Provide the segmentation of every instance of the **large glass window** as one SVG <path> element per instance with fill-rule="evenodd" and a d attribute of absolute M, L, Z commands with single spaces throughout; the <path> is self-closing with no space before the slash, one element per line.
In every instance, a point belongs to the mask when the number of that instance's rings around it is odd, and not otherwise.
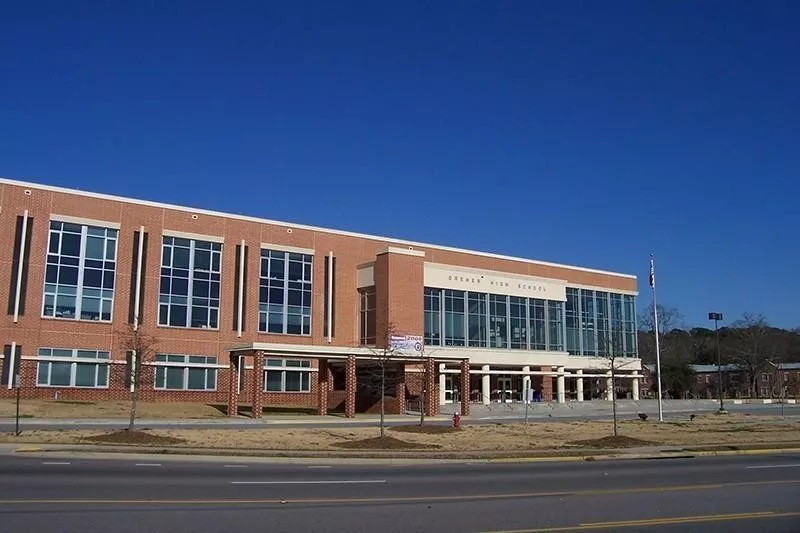
<path fill-rule="evenodd" d="M 611 345 L 611 338 L 609 328 L 609 315 L 608 292 L 596 291 L 595 296 L 596 321 L 597 339 L 597 345 L 598 355 L 602 356 L 606 356 L 612 353 L 618 355 L 622 355 L 621 351 Z"/>
<path fill-rule="evenodd" d="M 265 367 L 264 392 L 310 392 L 310 374 L 311 360 L 304 360 L 267 359 Z"/>
<path fill-rule="evenodd" d="M 566 292 L 565 318 L 566 324 L 566 345 L 568 353 L 572 355 L 581 355 L 580 324 L 580 294 L 579 289 L 567 287 Z"/>
<path fill-rule="evenodd" d="M 636 309 L 634 296 L 630 295 L 623 295 L 624 311 L 625 312 L 624 323 L 625 355 L 632 357 L 636 357 L 638 353 L 637 346 L 636 321 Z"/>
<path fill-rule="evenodd" d="M 623 310 L 622 295 L 617 293 L 613 293 L 609 294 L 610 308 L 611 344 L 617 354 L 624 353 L 624 342 L 623 338 L 624 332 L 624 315 Z"/>
<path fill-rule="evenodd" d="M 465 292 L 456 290 L 443 290 L 444 303 L 445 346 L 465 346 L 465 327 L 466 321 Z"/>
<path fill-rule="evenodd" d="M 261 254 L 259 305 L 259 331 L 271 333 L 302 335 L 311 335 L 312 272 L 313 255 L 262 249 Z"/>
<path fill-rule="evenodd" d="M 159 325 L 166 326 L 201 328 L 218 328 L 222 247 L 220 243 L 174 237 L 163 237 L 161 271 L 159 297 Z"/>
<path fill-rule="evenodd" d="M 527 299 L 523 297 L 509 296 L 510 316 L 510 348 L 515 349 L 528 349 L 528 342 L 527 305 Z"/>
<path fill-rule="evenodd" d="M 548 349 L 555 351 L 564 351 L 564 323 L 563 319 L 564 307 L 564 303 L 556 301 L 548 301 L 547 317 L 549 326 Z"/>
<path fill-rule="evenodd" d="M 424 342 L 428 345 L 441 345 L 441 291 L 438 289 L 425 287 L 424 292 Z"/>
<path fill-rule="evenodd" d="M 468 292 L 468 330 L 469 339 L 468 343 L 470 347 L 487 347 L 487 295 L 483 293 Z"/>
<path fill-rule="evenodd" d="M 531 349 L 538 350 L 543 350 L 547 349 L 546 332 L 546 301 L 541 299 L 529 299 L 529 311 L 531 335 Z"/>
<path fill-rule="evenodd" d="M 73 349 L 39 348 L 37 356 L 37 386 L 50 387 L 100 388 L 108 388 L 110 352 L 106 351 Z"/>
<path fill-rule="evenodd" d="M 55 221 L 51 221 L 47 254 L 42 315 L 46 317 L 100 321 L 111 321 L 115 283 L 115 274 L 118 230 L 114 229 Z"/>
<path fill-rule="evenodd" d="M 374 286 L 359 290 L 360 298 L 360 345 L 376 345 L 376 294 Z"/>
<path fill-rule="evenodd" d="M 583 355 L 592 356 L 597 355 L 596 344 L 596 328 L 594 290 L 581 289 L 581 311 L 582 343 Z"/>
<path fill-rule="evenodd" d="M 489 339 L 491 348 L 508 348 L 508 296 L 491 294 L 489 297 Z"/>
<path fill-rule="evenodd" d="M 217 358 L 212 356 L 199 356 L 175 354 L 157 354 L 155 358 L 156 365 L 155 372 L 155 390 L 185 390 L 212 391 L 216 390 L 217 372 Z"/>

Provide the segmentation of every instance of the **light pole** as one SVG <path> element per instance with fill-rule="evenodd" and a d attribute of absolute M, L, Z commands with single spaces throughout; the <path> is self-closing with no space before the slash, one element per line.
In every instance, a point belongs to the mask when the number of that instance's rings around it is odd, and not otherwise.
<path fill-rule="evenodd" d="M 777 373 L 777 385 L 780 387 L 779 398 L 781 413 L 781 417 L 785 419 L 784 413 L 785 393 L 785 389 L 783 383 L 782 371 L 781 363 L 776 364 L 770 360 L 767 360 L 767 363 L 776 369 Z"/>
<path fill-rule="evenodd" d="M 725 413 L 723 398 L 723 387 L 720 350 L 718 322 L 724 319 L 722 313 L 710 312 L 708 314 L 709 320 L 713 320 L 715 324 L 716 349 L 718 372 L 719 405 L 719 413 Z"/>

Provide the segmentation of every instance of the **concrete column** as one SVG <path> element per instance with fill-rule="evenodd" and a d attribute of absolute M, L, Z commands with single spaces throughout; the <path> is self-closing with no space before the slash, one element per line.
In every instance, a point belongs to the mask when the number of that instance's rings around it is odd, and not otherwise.
<path fill-rule="evenodd" d="M 483 405 L 490 405 L 490 393 L 491 395 L 490 386 L 490 375 L 487 373 L 491 370 L 489 365 L 483 365 L 482 368 L 483 375 L 482 376 L 482 401 Z"/>
<path fill-rule="evenodd" d="M 356 357 L 353 355 L 349 355 L 346 361 L 345 372 L 345 389 L 346 393 L 345 400 L 345 416 L 349 418 L 355 417 L 356 397 L 357 376 L 356 369 Z"/>
<path fill-rule="evenodd" d="M 253 397 L 252 402 L 252 416 L 255 418 L 261 418 L 263 413 L 263 401 L 264 379 L 264 352 L 258 350 L 254 355 Z"/>
<path fill-rule="evenodd" d="M 239 354 L 229 353 L 229 363 L 228 396 L 227 415 L 230 417 L 234 417 L 238 415 L 238 374 Z"/>
<path fill-rule="evenodd" d="M 444 371 L 445 371 L 446 365 L 442 363 L 439 366 L 439 405 L 445 405 L 445 400 L 446 378 Z"/>
<path fill-rule="evenodd" d="M 584 381 L 582 377 L 583 371 L 582 369 L 578 369 L 577 372 L 578 376 L 576 384 L 577 397 L 577 401 L 582 402 L 584 401 Z"/>
<path fill-rule="evenodd" d="M 565 384 L 565 378 L 564 373 L 566 368 L 562 366 L 557 368 L 558 375 L 557 378 L 557 399 L 558 403 L 566 403 Z"/>
<path fill-rule="evenodd" d="M 469 391 L 470 375 L 469 373 L 470 369 L 469 360 L 462 360 L 460 366 L 460 388 L 461 392 L 460 411 L 461 416 L 468 416 L 470 412 L 470 402 Z"/>
<path fill-rule="evenodd" d="M 614 393 L 612 375 L 611 370 L 606 373 L 607 376 L 606 381 L 606 401 L 612 401 Z"/>
<path fill-rule="evenodd" d="M 329 365 L 327 359 L 321 359 L 318 361 L 317 384 L 317 391 L 318 395 L 317 400 L 318 405 L 317 412 L 318 416 L 326 416 L 328 408 L 328 393 L 330 388 L 329 373 Z"/>
<path fill-rule="evenodd" d="M 639 375 L 638 371 L 634 371 L 632 375 L 632 400 L 639 400 Z"/>
<path fill-rule="evenodd" d="M 522 366 L 522 370 L 524 373 L 522 381 L 523 386 L 522 395 L 522 401 L 526 403 L 529 402 L 530 397 L 531 381 L 531 376 L 526 373 L 530 372 L 530 366 Z"/>

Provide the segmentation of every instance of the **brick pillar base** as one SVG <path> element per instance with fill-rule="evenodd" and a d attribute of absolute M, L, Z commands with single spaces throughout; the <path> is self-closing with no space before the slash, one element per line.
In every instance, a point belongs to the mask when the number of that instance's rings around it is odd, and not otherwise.
<path fill-rule="evenodd" d="M 469 416 L 470 412 L 470 376 L 469 371 L 470 369 L 469 360 L 462 360 L 460 364 L 460 383 L 461 399 L 460 403 L 461 405 L 460 416 Z"/>
<path fill-rule="evenodd" d="M 552 376 L 542 376 L 542 384 L 541 389 L 543 402 L 553 402 L 553 380 Z M 548 372 L 552 371 L 552 366 L 542 366 L 541 369 L 542 372 Z"/>
<path fill-rule="evenodd" d="M 329 365 L 327 359 L 320 359 L 318 363 L 317 382 L 318 403 L 317 414 L 320 416 L 326 416 L 328 409 L 328 392 L 330 387 L 329 374 Z"/>
<path fill-rule="evenodd" d="M 238 416 L 238 376 L 239 358 L 238 354 L 229 353 L 229 360 L 228 400 L 227 411 L 227 415 L 230 417 Z"/>
<path fill-rule="evenodd" d="M 346 392 L 345 403 L 345 416 L 349 418 L 355 417 L 356 397 L 357 380 L 356 365 L 356 360 L 355 356 L 351 355 L 346 360 L 345 376 L 346 384 L 345 388 Z"/>
<path fill-rule="evenodd" d="M 438 381 L 437 377 L 436 366 L 432 358 L 427 358 L 424 362 L 424 380 L 423 387 L 425 387 L 425 405 L 423 406 L 426 416 L 436 416 L 439 411 L 439 402 Z"/>
<path fill-rule="evenodd" d="M 253 418 L 261 418 L 263 414 L 263 399 L 264 377 L 264 353 L 258 350 L 254 355 L 254 372 L 253 379 L 252 402 L 252 414 Z"/>
<path fill-rule="evenodd" d="M 406 405 L 405 392 L 406 388 L 405 377 L 405 363 L 400 362 L 398 366 L 397 371 L 397 381 L 395 394 L 397 407 L 397 414 L 405 414 L 406 410 Z"/>

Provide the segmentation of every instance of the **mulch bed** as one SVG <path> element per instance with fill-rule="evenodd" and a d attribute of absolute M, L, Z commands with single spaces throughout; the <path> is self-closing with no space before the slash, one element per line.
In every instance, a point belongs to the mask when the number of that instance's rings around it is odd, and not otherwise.
<path fill-rule="evenodd" d="M 405 425 L 401 426 L 390 427 L 389 429 L 396 432 L 420 434 L 447 434 L 460 431 L 460 428 L 456 429 L 451 426 L 439 425 Z"/>
<path fill-rule="evenodd" d="M 603 438 L 574 441 L 569 443 L 569 444 L 587 447 L 604 449 L 627 448 L 642 446 L 651 446 L 657 444 L 653 442 L 631 437 L 620 435 L 616 436 L 610 435 Z"/>
<path fill-rule="evenodd" d="M 403 441 L 392 437 L 387 436 L 344 442 L 335 444 L 336 447 L 350 449 L 376 449 L 381 450 L 390 449 L 394 450 L 421 449 L 432 449 L 441 448 L 440 446 Z"/>
<path fill-rule="evenodd" d="M 128 431 L 128 429 L 87 437 L 82 440 L 84 440 L 96 443 L 123 444 L 165 445 L 180 444 L 186 442 L 182 439 L 171 437 L 155 435 L 140 430 Z"/>

